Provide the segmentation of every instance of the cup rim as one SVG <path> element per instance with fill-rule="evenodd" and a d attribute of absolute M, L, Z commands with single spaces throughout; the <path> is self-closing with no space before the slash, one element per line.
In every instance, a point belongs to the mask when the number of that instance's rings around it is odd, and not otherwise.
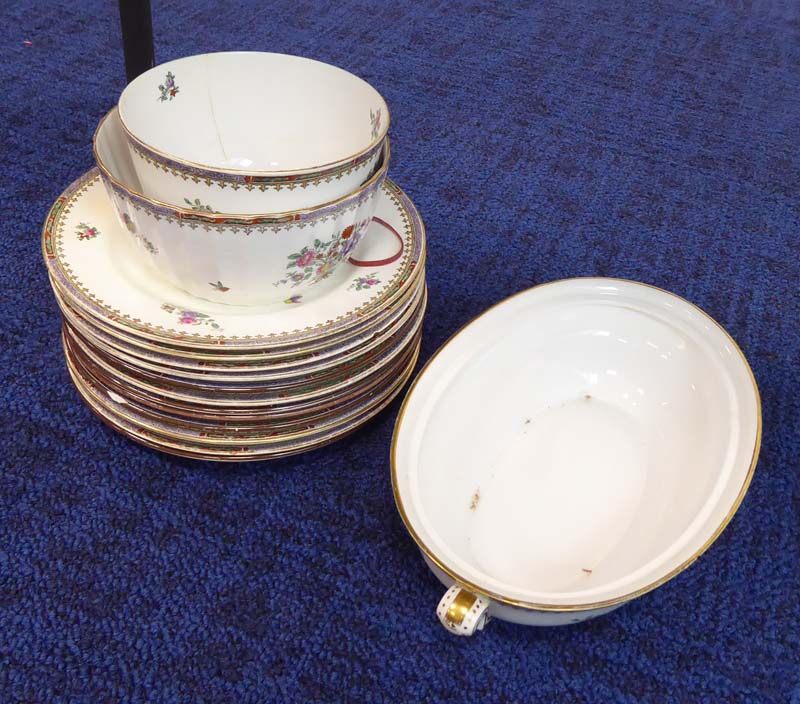
<path fill-rule="evenodd" d="M 452 334 L 434 353 L 421 368 L 405 395 L 395 422 L 390 452 L 391 481 L 395 504 L 405 527 L 420 550 L 436 567 L 465 589 L 487 599 L 513 607 L 540 611 L 559 612 L 574 612 L 598 609 L 619 605 L 650 592 L 684 571 L 716 541 L 736 513 L 750 485 L 759 456 L 762 437 L 762 409 L 760 393 L 754 374 L 743 352 L 738 344 L 722 325 L 700 307 L 675 293 L 651 284 L 618 277 L 570 277 L 542 283 L 520 291 L 491 306 L 468 321 Z M 406 512 L 399 488 L 397 454 L 398 440 L 405 414 L 414 391 L 427 370 L 445 349 L 473 323 L 509 301 L 537 289 L 556 284 L 587 280 L 597 280 L 622 283 L 649 288 L 674 297 L 696 310 L 715 325 L 725 336 L 743 364 L 751 383 L 755 398 L 756 416 L 756 435 L 749 467 L 738 493 L 725 516 L 704 543 L 690 556 L 664 575 L 641 587 L 624 594 L 600 601 L 571 604 L 550 604 L 510 598 L 493 590 L 479 585 L 464 577 L 443 562 L 418 534 Z"/>
<path fill-rule="evenodd" d="M 387 135 L 381 149 L 381 163 L 370 178 L 353 191 L 336 199 L 310 207 L 287 211 L 258 214 L 224 213 L 206 213 L 195 211 L 152 198 L 126 185 L 113 176 L 100 155 L 98 148 L 98 139 L 105 123 L 116 111 L 119 118 L 119 109 L 117 104 L 104 115 L 95 129 L 92 140 L 93 155 L 103 178 L 108 180 L 117 188 L 149 205 L 154 209 L 166 209 L 174 213 L 176 218 L 207 224 L 213 226 L 231 222 L 246 224 L 266 224 L 279 221 L 283 222 L 301 220 L 306 216 L 313 215 L 324 209 L 335 206 L 351 199 L 357 199 L 365 192 L 376 185 L 387 175 L 391 152 L 390 141 Z"/>
<path fill-rule="evenodd" d="M 329 162 L 299 169 L 267 170 L 231 169 L 197 162 L 163 151 L 136 136 L 126 123 L 121 110 L 119 114 L 120 123 L 127 137 L 144 149 L 158 156 L 203 172 L 212 178 L 216 174 L 235 176 L 248 176 L 266 178 L 273 177 L 284 177 L 292 175 L 306 175 L 321 171 L 331 170 L 357 159 L 379 145 L 387 135 L 390 122 L 390 113 L 388 105 L 384 97 L 374 86 L 355 74 L 342 68 L 316 59 L 277 52 L 243 51 L 224 51 L 222 52 L 210 52 L 182 57 L 156 65 L 135 79 L 123 89 L 118 102 L 121 106 L 123 97 L 133 83 L 141 77 L 157 69 L 161 70 L 180 61 L 218 55 L 271 55 L 312 62 L 337 69 L 369 85 L 380 98 L 385 114 L 385 120 L 376 137 L 371 140 L 368 146 L 348 156 Z"/>

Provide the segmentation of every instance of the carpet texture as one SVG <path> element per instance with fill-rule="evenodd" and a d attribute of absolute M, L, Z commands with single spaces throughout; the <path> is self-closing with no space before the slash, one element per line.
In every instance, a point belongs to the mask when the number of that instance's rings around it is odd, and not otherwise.
<path fill-rule="evenodd" d="M 540 630 L 494 622 L 474 639 L 455 639 L 440 628 L 433 610 L 443 590 L 424 566 L 393 505 L 387 456 L 398 402 L 357 434 L 328 449 L 270 464 L 219 466 L 160 456 L 112 433 L 88 412 L 69 383 L 58 342 L 59 318 L 41 259 L 38 233 L 48 208 L 64 187 L 92 166 L 91 132 L 125 85 L 116 2 L 5 0 L 0 7 L 3 159 L 0 252 L 2 363 L 0 370 L 0 702 L 266 702 L 270 701 L 729 702 L 800 704 L 800 503 L 798 398 L 800 170 L 800 5 L 792 0 L 711 2 L 604 1 L 367 3 L 363 2 L 153 0 L 157 61 L 205 51 L 251 49 L 303 54 L 361 74 L 384 94 L 392 110 L 393 178 L 415 200 L 428 227 L 430 300 L 422 362 L 456 329 L 491 304 L 535 283 L 578 275 L 611 275 L 646 281 L 685 296 L 709 312 L 738 340 L 750 361 L 763 396 L 764 443 L 752 486 L 733 522 L 706 555 L 675 580 L 604 618 L 564 629 Z"/>

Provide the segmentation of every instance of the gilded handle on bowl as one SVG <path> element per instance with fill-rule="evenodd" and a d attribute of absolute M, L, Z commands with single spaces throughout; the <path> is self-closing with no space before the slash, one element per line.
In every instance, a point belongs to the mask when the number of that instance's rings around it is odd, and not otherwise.
<path fill-rule="evenodd" d="M 486 599 L 478 596 L 454 584 L 443 596 L 437 608 L 437 616 L 444 627 L 451 633 L 462 636 L 469 636 L 474 634 L 476 630 L 482 630 L 489 619 L 488 609 L 491 603 Z"/>

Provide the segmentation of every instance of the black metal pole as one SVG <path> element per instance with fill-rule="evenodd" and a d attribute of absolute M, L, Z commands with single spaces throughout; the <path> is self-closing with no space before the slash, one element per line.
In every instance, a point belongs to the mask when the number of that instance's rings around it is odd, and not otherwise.
<path fill-rule="evenodd" d="M 119 6 L 125 61 L 127 80 L 128 82 L 155 65 L 150 0 L 119 0 Z"/>

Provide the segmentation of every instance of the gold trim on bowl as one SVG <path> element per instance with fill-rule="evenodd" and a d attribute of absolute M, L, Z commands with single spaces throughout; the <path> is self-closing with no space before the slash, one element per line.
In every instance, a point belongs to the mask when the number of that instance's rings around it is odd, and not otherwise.
<path fill-rule="evenodd" d="M 173 211 L 175 220 L 206 223 L 210 226 L 231 223 L 239 223 L 241 227 L 248 223 L 255 224 L 291 224 L 306 215 L 331 208 L 348 200 L 356 200 L 379 181 L 386 178 L 391 156 L 390 140 L 386 137 L 378 164 L 371 176 L 355 190 L 339 198 L 311 207 L 274 213 L 255 214 L 203 213 L 152 198 L 124 184 L 112 175 L 100 156 L 97 144 L 99 134 L 106 121 L 119 108 L 115 106 L 102 118 L 94 132 L 92 141 L 94 158 L 103 178 L 108 180 L 118 189 L 128 196 L 144 202 L 143 208 L 149 206 L 152 211 L 166 210 Z"/>
<path fill-rule="evenodd" d="M 744 354 L 734 339 L 716 320 L 697 305 L 674 293 L 653 285 L 621 278 L 605 277 L 573 277 L 544 283 L 519 292 L 493 305 L 466 323 L 450 336 L 428 360 L 417 375 L 406 394 L 396 420 L 390 453 L 392 488 L 397 509 L 406 528 L 419 548 L 430 561 L 462 587 L 478 596 L 511 606 L 533 610 L 559 612 L 584 611 L 609 607 L 621 604 L 643 595 L 662 585 L 686 569 L 713 544 L 728 524 L 738 509 L 750 485 L 759 456 L 762 434 L 762 414 L 760 394 L 754 375 Z M 510 598 L 472 582 L 444 563 L 416 532 L 405 510 L 398 487 L 397 472 L 397 441 L 407 407 L 417 385 L 429 367 L 449 344 L 469 326 L 498 307 L 517 297 L 543 287 L 568 281 L 590 280 L 597 278 L 612 282 L 620 282 L 650 288 L 673 297 L 689 305 L 710 321 L 723 333 L 739 356 L 749 376 L 755 396 L 757 416 L 756 436 L 750 465 L 740 490 L 729 511 L 712 534 L 694 554 L 666 574 L 641 588 L 620 596 L 598 602 L 560 605 L 531 602 Z"/>

